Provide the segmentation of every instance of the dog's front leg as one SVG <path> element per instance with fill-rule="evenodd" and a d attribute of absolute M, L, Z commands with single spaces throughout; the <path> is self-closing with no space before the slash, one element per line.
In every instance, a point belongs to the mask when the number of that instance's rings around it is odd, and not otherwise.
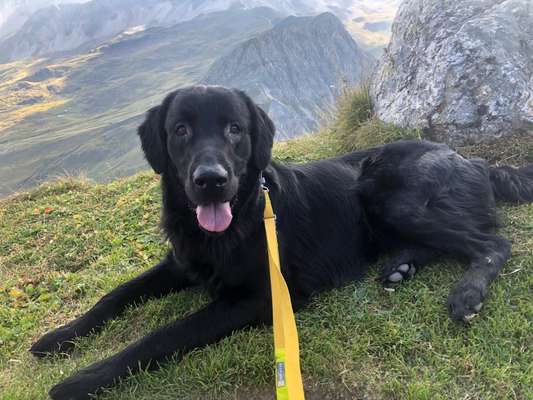
<path fill-rule="evenodd" d="M 159 362 L 164 361 L 174 354 L 182 354 L 191 350 L 217 341 L 229 335 L 234 331 L 248 326 L 267 321 L 270 310 L 269 300 L 249 299 L 231 303 L 220 300 L 214 302 L 196 313 L 168 325 L 152 333 L 113 356 L 84 368 L 51 389 L 50 395 L 53 400 L 72 400 L 89 399 L 89 395 L 97 392 L 102 388 L 110 386 L 119 378 L 127 376 L 131 372 L 146 368 L 157 368 Z"/>

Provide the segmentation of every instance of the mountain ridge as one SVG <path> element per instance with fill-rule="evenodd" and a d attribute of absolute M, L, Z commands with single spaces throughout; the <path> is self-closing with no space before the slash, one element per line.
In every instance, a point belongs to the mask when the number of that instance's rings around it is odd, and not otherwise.
<path fill-rule="evenodd" d="M 346 30 L 340 20 L 331 13 L 325 13 L 312 17 L 300 17 L 290 16 L 277 23 L 273 28 L 254 37 L 235 47 L 231 52 L 215 61 L 202 81 L 206 84 L 215 84 L 242 89 L 248 93 L 266 110 L 276 123 L 279 134 L 278 139 L 287 139 L 316 129 L 343 89 L 357 84 L 374 62 L 373 57 L 361 49 Z"/>
<path fill-rule="evenodd" d="M 0 63 L 23 59 L 46 56 L 76 49 L 87 50 L 89 45 L 95 46 L 132 27 L 143 25 L 147 27 L 160 26 L 170 26 L 196 17 L 203 14 L 235 8 L 249 9 L 259 7 L 269 7 L 285 15 L 315 15 L 327 11 L 332 12 L 342 20 L 359 41 L 367 42 L 371 46 L 385 46 L 383 35 L 389 28 L 376 32 L 365 28 L 365 22 L 372 17 L 371 11 L 375 9 L 378 18 L 392 19 L 391 10 L 398 0 L 387 0 L 374 5 L 368 0 L 315 0 L 303 2 L 299 0 L 179 0 L 57 0 L 53 6 L 38 9 L 28 15 L 19 16 L 19 22 L 14 21 L 10 24 L 18 25 L 22 19 L 25 23 L 5 37 L 1 33 L 8 28 L 0 26 Z M 360 21 L 355 23 L 354 15 L 359 15 Z"/>

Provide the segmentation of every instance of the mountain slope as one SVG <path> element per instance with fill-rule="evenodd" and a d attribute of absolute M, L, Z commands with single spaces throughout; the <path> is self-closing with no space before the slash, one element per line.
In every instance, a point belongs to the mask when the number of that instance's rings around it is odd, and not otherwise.
<path fill-rule="evenodd" d="M 284 139 L 315 130 L 324 111 L 333 105 L 335 99 L 344 87 L 356 84 L 361 78 L 370 73 L 373 58 L 359 47 L 345 29 L 341 21 L 331 13 L 325 13 L 315 17 L 289 17 L 278 24 L 274 28 L 243 43 L 228 54 L 216 61 L 202 82 L 240 88 L 245 90 L 260 104 L 265 108 L 276 123 L 280 138 Z"/>
<path fill-rule="evenodd" d="M 135 133 L 145 111 L 160 101 L 166 93 L 179 87 L 199 81 L 215 59 L 246 39 L 272 27 L 280 18 L 276 12 L 265 7 L 251 10 L 231 10 L 210 14 L 167 28 L 155 28 L 129 35 L 122 35 L 84 55 L 38 62 L 18 69 L 18 64 L 10 64 L 0 69 L 0 112 L 2 116 L 0 126 L 0 195 L 31 186 L 42 181 L 66 172 L 74 174 L 84 171 L 91 179 L 102 180 L 130 174 L 146 167 Z M 3 103 L 12 99 L 12 103 L 3 109 Z M 32 112 L 43 108 L 46 112 Z"/>

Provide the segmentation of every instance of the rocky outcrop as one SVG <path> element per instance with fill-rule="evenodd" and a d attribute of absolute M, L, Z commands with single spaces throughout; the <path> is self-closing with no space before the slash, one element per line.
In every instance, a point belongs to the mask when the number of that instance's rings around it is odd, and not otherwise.
<path fill-rule="evenodd" d="M 455 144 L 478 142 L 519 132 L 533 135 L 533 2 L 529 0 L 406 0 L 400 8 L 393 25 L 391 41 L 373 77 L 371 90 L 377 114 L 380 119 L 406 127 L 422 127 L 429 137 Z"/>
<path fill-rule="evenodd" d="M 284 139 L 315 130 L 326 110 L 333 105 L 336 97 L 343 86 L 353 86 L 370 71 L 374 60 L 357 45 L 338 18 L 329 12 L 315 17 L 289 17 L 277 24 L 274 28 L 243 43 L 214 63 L 203 82 L 207 84 L 216 84 L 243 89 L 253 97 L 269 114 L 275 122 L 279 132 L 278 139 Z"/>

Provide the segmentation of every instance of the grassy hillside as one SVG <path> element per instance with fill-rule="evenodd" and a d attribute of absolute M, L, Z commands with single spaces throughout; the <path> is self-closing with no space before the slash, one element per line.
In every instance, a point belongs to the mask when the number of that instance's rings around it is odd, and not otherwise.
<path fill-rule="evenodd" d="M 533 305 L 531 301 L 533 258 L 533 204 L 518 207 L 502 207 L 503 234 L 513 242 L 513 255 L 495 284 L 481 314 L 468 326 L 451 322 L 444 308 L 447 293 L 462 272 L 462 266 L 455 262 L 444 261 L 422 270 L 414 280 L 405 282 L 393 292 L 384 291 L 375 281 L 380 265 L 374 266 L 364 281 L 318 296 L 308 308 L 297 315 L 302 355 L 302 370 L 309 399 L 519 399 L 533 399 Z M 30 344 L 42 334 L 87 310 L 96 300 L 120 283 L 135 276 L 158 261 L 168 249 L 157 228 L 160 205 L 158 177 L 148 172 L 102 186 L 75 179 L 55 182 L 0 202 L 0 400 L 45 399 L 48 388 L 77 369 L 112 354 L 159 326 L 193 312 L 209 300 L 202 292 L 191 290 L 131 308 L 120 318 L 109 323 L 102 333 L 79 340 L 77 349 L 71 357 L 36 361 L 26 351 Z M 273 399 L 272 330 L 264 328 L 239 332 L 217 344 L 195 351 L 155 372 L 139 374 L 126 380 L 100 398 L 108 400 L 131 399 Z M 277 145 L 274 153 L 278 159 L 302 161 L 333 155 L 355 145 L 366 146 L 365 138 L 385 140 L 419 134 L 399 130 L 371 119 L 370 107 L 359 119 L 361 99 L 351 94 L 342 105 L 339 118 L 332 128 L 316 135 Z M 346 133 L 347 117 L 354 129 Z"/>

